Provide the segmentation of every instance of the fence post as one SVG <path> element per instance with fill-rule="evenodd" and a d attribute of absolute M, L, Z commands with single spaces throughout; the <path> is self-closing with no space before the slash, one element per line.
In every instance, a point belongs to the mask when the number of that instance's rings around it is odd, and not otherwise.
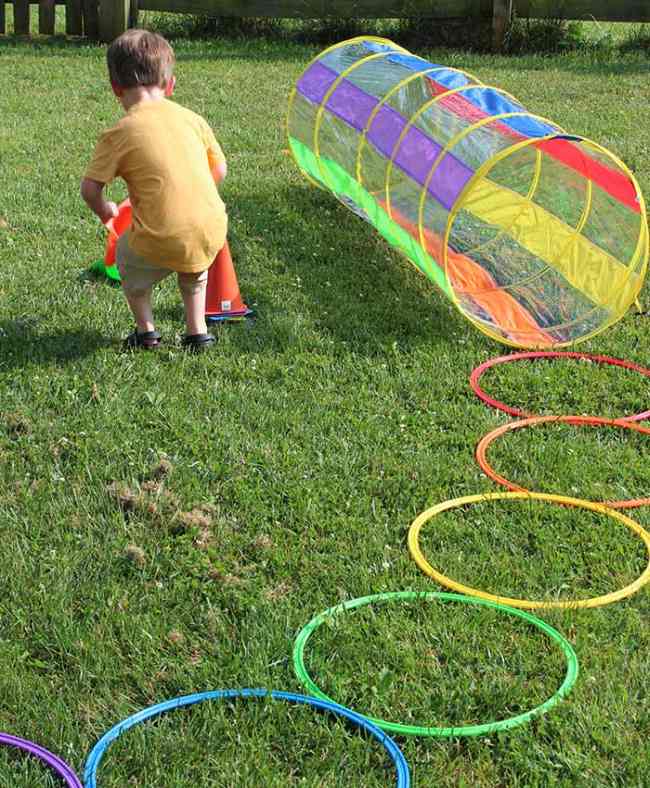
<path fill-rule="evenodd" d="M 83 24 L 84 36 L 92 40 L 97 40 L 99 37 L 99 5 L 98 0 L 81 0 L 81 7 L 83 19 Z"/>
<path fill-rule="evenodd" d="M 53 35 L 55 30 L 55 5 L 54 0 L 40 0 L 39 5 L 39 34 Z"/>
<path fill-rule="evenodd" d="M 66 0 L 65 6 L 66 6 L 65 14 L 66 20 L 66 34 L 69 35 L 79 36 L 83 35 L 83 24 L 82 5 L 81 0 Z"/>
<path fill-rule="evenodd" d="M 29 35 L 30 29 L 30 7 L 29 0 L 15 0 L 14 5 L 14 33 L 17 35 Z"/>
<path fill-rule="evenodd" d="M 494 0 L 493 9 L 493 49 L 496 51 L 502 51 L 506 33 L 512 17 L 513 0 Z"/>
<path fill-rule="evenodd" d="M 130 0 L 99 0 L 99 37 L 102 42 L 109 43 L 122 33 L 126 31 L 129 25 L 129 20 L 131 4 Z"/>
<path fill-rule="evenodd" d="M 138 19 L 139 9 L 138 0 L 131 0 L 130 5 L 128 24 L 128 28 L 134 28 L 138 27 Z"/>

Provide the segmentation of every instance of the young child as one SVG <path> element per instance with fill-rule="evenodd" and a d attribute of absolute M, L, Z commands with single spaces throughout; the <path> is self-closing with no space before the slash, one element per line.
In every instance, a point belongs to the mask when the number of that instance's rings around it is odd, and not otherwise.
<path fill-rule="evenodd" d="M 132 207 L 132 227 L 119 238 L 116 253 L 124 294 L 135 319 L 136 329 L 124 342 L 126 348 L 154 349 L 160 344 L 161 338 L 154 325 L 151 302 L 152 286 L 173 272 L 178 273 L 178 284 L 185 307 L 186 333 L 182 343 L 190 350 L 205 350 L 216 340 L 207 331 L 205 316 L 207 270 L 226 240 L 227 213 L 216 187 L 227 174 L 226 161 L 210 127 L 202 117 L 168 100 L 175 86 L 173 49 L 163 37 L 145 30 L 131 29 L 113 41 L 106 54 L 111 87 L 127 114 L 101 136 L 81 184 L 81 196 L 103 223 L 117 215 L 117 206 L 103 197 L 103 187 L 119 176 L 126 182 Z"/>

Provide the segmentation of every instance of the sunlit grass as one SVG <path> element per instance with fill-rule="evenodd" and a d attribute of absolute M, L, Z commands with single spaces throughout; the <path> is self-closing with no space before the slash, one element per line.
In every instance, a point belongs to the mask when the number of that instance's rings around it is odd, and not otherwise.
<path fill-rule="evenodd" d="M 139 708 L 183 693 L 223 687 L 255 686 L 300 691 L 290 664 L 293 638 L 311 616 L 342 599 L 383 591 L 439 588 L 419 571 L 405 549 L 408 526 L 418 512 L 449 497 L 495 490 L 472 459 L 476 441 L 506 418 L 480 403 L 467 384 L 473 366 L 504 351 L 467 324 L 441 294 L 350 212 L 304 182 L 285 151 L 283 115 L 289 90 L 317 47 L 261 40 L 177 42 L 178 101 L 207 116 L 224 148 L 231 171 L 222 192 L 231 216 L 231 246 L 244 299 L 258 311 L 256 322 L 216 328 L 218 347 L 202 358 L 181 353 L 182 311 L 172 282 L 161 286 L 155 307 L 165 346 L 159 354 L 124 356 L 116 348 L 132 325 L 120 291 L 84 273 L 103 252 L 104 232 L 79 199 L 78 184 L 98 134 L 120 116 L 105 75 L 102 47 L 8 41 L 0 41 L 0 307 L 0 539 L 0 728 L 41 742 L 82 770 L 85 756 L 104 730 Z M 569 700 L 542 720 L 514 732 L 468 742 L 402 740 L 418 786 L 645 785 L 648 759 L 648 592 L 642 591 L 628 601 L 599 610 L 544 614 L 577 648 L 582 674 Z M 543 638 L 481 611 L 458 611 L 453 619 L 391 606 L 367 622 L 363 639 L 349 623 L 313 641 L 313 676 L 361 708 L 431 723 L 503 716 L 554 692 L 560 669 Z M 236 773 L 246 785 L 378 785 L 393 778 L 380 748 L 320 715 L 263 707 L 206 709 L 132 732 L 108 753 L 104 785 L 233 785 Z M 646 560 L 639 542 L 617 523 L 552 507 L 496 505 L 441 516 L 422 535 L 427 558 L 444 572 L 499 593 L 571 596 L 605 592 L 637 576 Z M 423 53 L 434 61 L 468 69 L 519 97 L 528 108 L 608 146 L 632 166 L 644 189 L 650 187 L 650 86 L 645 55 L 506 58 L 440 50 Z M 499 469 L 568 494 L 598 495 L 601 489 L 638 496 L 650 493 L 647 446 L 639 437 L 545 428 L 522 431 L 494 449 Z M 549 363 L 492 370 L 483 385 L 501 399 L 541 413 L 570 408 L 600 416 L 649 408 L 648 383 L 625 372 Z M 583 349 L 649 364 L 650 322 L 631 314 Z M 0 786 L 52 785 L 39 766 L 0 752 Z M 125 195 L 120 183 L 109 190 L 114 199 Z M 631 515 L 650 526 L 647 510 Z M 479 685 L 477 671 L 496 682 Z"/>

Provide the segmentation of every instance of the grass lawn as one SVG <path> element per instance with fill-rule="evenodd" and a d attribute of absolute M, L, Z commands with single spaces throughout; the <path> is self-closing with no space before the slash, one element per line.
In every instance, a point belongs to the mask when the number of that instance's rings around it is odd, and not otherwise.
<path fill-rule="evenodd" d="M 162 285 L 155 302 L 166 349 L 156 354 L 123 355 L 117 347 L 132 325 L 120 291 L 84 273 L 103 251 L 103 230 L 81 202 L 77 186 L 98 134 L 120 116 L 109 90 L 102 47 L 4 39 L 0 41 L 0 538 L 0 729 L 37 741 L 66 758 L 79 772 L 96 739 L 118 720 L 149 704 L 194 691 L 252 686 L 301 691 L 290 662 L 293 639 L 312 616 L 339 601 L 382 591 L 441 589 L 420 572 L 405 548 L 408 527 L 418 512 L 451 497 L 495 490 L 472 458 L 478 439 L 507 419 L 475 398 L 467 383 L 472 367 L 505 350 L 473 329 L 431 284 L 350 212 L 304 182 L 284 150 L 283 117 L 289 90 L 316 48 L 270 42 L 178 42 L 177 100 L 208 117 L 229 159 L 230 174 L 222 190 L 231 218 L 231 245 L 243 296 L 259 312 L 256 322 L 216 328 L 218 347 L 202 358 L 181 353 L 182 307 L 172 282 Z M 360 711 L 412 724 L 474 724 L 517 714 L 551 696 L 563 678 L 562 654 L 541 633 L 518 620 L 467 605 L 418 603 L 362 609 L 313 634 L 306 651 L 309 672 L 327 692 Z M 572 641 L 580 659 L 581 675 L 568 701 L 525 728 L 476 740 L 400 739 L 417 786 L 647 786 L 650 751 L 650 594 L 644 590 L 607 608 L 542 614 Z M 306 710 L 268 702 L 197 706 L 127 733 L 109 751 L 99 773 L 100 786 L 381 786 L 395 779 L 382 749 L 355 731 Z M 476 587 L 527 598 L 583 598 L 612 591 L 637 578 L 647 561 L 642 543 L 615 520 L 553 505 L 488 502 L 439 516 L 423 529 L 422 547 L 433 566 Z M 470 71 L 519 97 L 529 109 L 609 147 L 629 164 L 650 194 L 650 67 L 645 54 L 510 58 L 438 50 L 420 54 Z M 650 494 L 648 438 L 620 430 L 546 426 L 510 434 L 491 447 L 494 467 L 522 484 L 584 498 L 639 497 Z M 649 381 L 624 370 L 556 362 L 491 369 L 482 383 L 496 397 L 534 411 L 618 415 L 649 408 Z M 632 314 L 582 349 L 650 364 L 650 319 Z M 39 765 L 0 751 L 0 787 L 56 786 Z M 629 513 L 650 528 L 648 508 Z M 109 191 L 118 200 L 126 191 L 118 184 Z"/>

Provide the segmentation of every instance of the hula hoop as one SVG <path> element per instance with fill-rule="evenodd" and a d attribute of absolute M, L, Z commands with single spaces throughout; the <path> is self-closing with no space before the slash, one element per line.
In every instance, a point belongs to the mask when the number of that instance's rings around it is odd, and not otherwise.
<path fill-rule="evenodd" d="M 570 416 L 541 416 L 508 423 L 497 428 L 482 438 L 476 448 L 476 458 L 480 467 L 491 479 L 513 491 L 529 492 L 523 487 L 518 485 L 499 474 L 492 468 L 487 459 L 487 450 L 496 438 L 507 432 L 529 426 L 553 422 L 592 426 L 610 426 L 623 428 L 650 435 L 650 429 L 628 421 L 618 420 L 596 417 Z M 650 504 L 650 497 L 608 502 L 602 502 L 605 506 L 614 509 L 634 508 Z"/>
<path fill-rule="evenodd" d="M 567 671 L 562 684 L 554 694 L 541 704 L 526 712 L 503 720 L 473 725 L 444 727 L 407 725 L 370 717 L 365 718 L 383 730 L 404 735 L 439 737 L 467 737 L 485 735 L 517 727 L 548 711 L 567 695 L 576 680 L 579 670 L 577 657 L 570 643 L 555 628 L 529 613 L 491 601 L 444 592 L 401 591 L 382 593 L 358 598 L 335 605 L 316 616 L 300 631 L 294 645 L 293 655 L 294 669 L 298 678 L 311 693 L 326 702 L 337 703 L 317 686 L 311 678 L 304 664 L 304 652 L 307 641 L 316 629 L 330 618 L 343 612 L 380 601 L 391 600 L 444 600 L 491 608 L 522 619 L 541 630 L 559 645 L 567 660 Z"/>
<path fill-rule="evenodd" d="M 395 742 L 379 728 L 360 715 L 333 702 L 328 702 L 292 693 L 262 689 L 227 689 L 210 691 L 183 696 L 148 707 L 130 716 L 110 729 L 96 744 L 87 758 L 84 773 L 85 788 L 96 788 L 96 775 L 97 769 L 109 745 L 123 733 L 137 724 L 168 711 L 210 700 L 233 698 L 270 698 L 296 704 L 308 705 L 344 718 L 368 733 L 382 744 L 394 764 L 397 775 L 396 788 L 410 788 L 410 775 L 408 766 L 403 754 Z"/>
<path fill-rule="evenodd" d="M 2 745 L 21 750 L 36 758 L 46 764 L 58 777 L 62 779 L 68 788 L 84 788 L 72 769 L 66 762 L 45 748 L 33 742 L 5 733 L 0 733 L 0 745 Z"/>
<path fill-rule="evenodd" d="M 584 509 L 607 515 L 621 522 L 640 537 L 645 544 L 650 559 L 650 534 L 631 518 L 601 504 L 559 495 L 534 492 L 500 492 L 481 495 L 470 495 L 446 501 L 431 508 L 422 513 L 413 521 L 408 534 L 408 544 L 411 555 L 422 571 L 441 584 L 463 594 L 515 607 L 532 609 L 541 608 L 589 608 L 607 605 L 632 595 L 650 580 L 650 560 L 640 577 L 620 590 L 603 595 L 583 600 L 549 601 L 519 599 L 496 595 L 465 585 L 445 576 L 430 565 L 420 550 L 419 541 L 419 533 L 423 525 L 430 519 L 444 511 L 467 504 L 495 500 L 537 500 L 557 503 Z"/>
<path fill-rule="evenodd" d="M 561 358 L 584 359 L 597 363 L 615 366 L 635 371 L 646 377 L 650 378 L 650 369 L 643 367 L 632 362 L 606 356 L 577 352 L 532 351 L 528 352 L 515 353 L 491 359 L 481 364 L 472 371 L 470 378 L 470 386 L 480 399 L 490 406 L 516 417 L 531 417 L 535 414 L 510 406 L 488 395 L 479 385 L 479 380 L 486 371 L 492 367 L 501 364 L 524 359 L 549 358 Z M 630 416 L 618 419 L 627 422 L 637 422 L 650 418 L 650 409 Z"/>

